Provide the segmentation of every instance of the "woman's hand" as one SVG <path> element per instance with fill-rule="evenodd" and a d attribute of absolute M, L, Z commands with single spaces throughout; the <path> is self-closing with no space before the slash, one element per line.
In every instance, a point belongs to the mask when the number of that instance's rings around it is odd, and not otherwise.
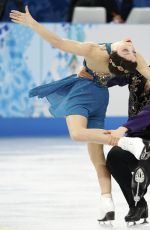
<path fill-rule="evenodd" d="M 15 10 L 11 10 L 10 16 L 11 20 L 12 21 L 16 23 L 24 25 L 30 27 L 32 27 L 32 25 L 34 22 L 35 21 L 32 17 L 29 11 L 28 6 L 26 6 L 25 9 L 25 13 L 20 12 Z"/>

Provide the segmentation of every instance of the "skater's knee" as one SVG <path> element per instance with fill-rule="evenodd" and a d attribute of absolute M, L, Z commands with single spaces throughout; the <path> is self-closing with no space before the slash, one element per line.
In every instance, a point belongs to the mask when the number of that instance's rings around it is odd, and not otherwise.
<path fill-rule="evenodd" d="M 120 154 L 120 148 L 115 146 L 115 147 L 112 148 L 109 152 L 107 156 L 106 162 L 106 166 L 109 168 L 113 165 L 117 163 L 120 157 L 121 152 Z"/>

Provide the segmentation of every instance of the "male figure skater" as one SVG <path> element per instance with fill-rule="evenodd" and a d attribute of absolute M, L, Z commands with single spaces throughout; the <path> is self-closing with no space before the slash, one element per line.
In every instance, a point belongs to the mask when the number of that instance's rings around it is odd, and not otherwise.
<path fill-rule="evenodd" d="M 148 216 L 148 207 L 146 202 L 143 196 L 146 192 L 149 184 L 150 166 L 150 160 L 149 156 L 150 150 L 149 142 L 147 141 L 147 144 L 141 156 L 135 156 L 128 151 L 126 151 L 117 146 L 112 148 L 108 154 L 107 159 L 107 166 L 110 172 L 115 179 L 119 185 L 129 206 L 129 211 L 125 218 L 125 222 L 134 222 L 144 218 L 145 223 Z M 127 136 L 132 137 L 140 137 L 147 140 L 150 140 L 150 82 L 145 80 L 142 75 L 137 72 L 136 74 L 133 74 L 129 83 L 130 96 L 129 99 L 129 118 L 126 124 L 116 130 L 112 131 L 112 135 L 119 137 L 127 133 Z M 130 186 L 132 181 L 132 187 Z M 134 173 L 132 177 L 132 172 Z"/>

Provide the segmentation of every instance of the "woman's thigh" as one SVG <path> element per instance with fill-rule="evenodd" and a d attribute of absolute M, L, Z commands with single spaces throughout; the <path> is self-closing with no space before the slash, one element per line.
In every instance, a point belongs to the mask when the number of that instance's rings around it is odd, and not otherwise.
<path fill-rule="evenodd" d="M 87 128 L 88 119 L 86 117 L 79 115 L 70 115 L 66 117 L 66 120 L 68 128 L 70 133 L 74 131 L 75 130 L 79 130 L 81 128 Z"/>

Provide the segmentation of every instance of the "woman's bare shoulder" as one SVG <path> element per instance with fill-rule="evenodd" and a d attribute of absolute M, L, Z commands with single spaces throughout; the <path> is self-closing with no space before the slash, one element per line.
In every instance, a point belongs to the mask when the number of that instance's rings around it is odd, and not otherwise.
<path fill-rule="evenodd" d="M 92 58 L 97 56 L 101 57 L 101 58 L 106 56 L 107 54 L 107 52 L 105 44 L 91 43 L 91 49 L 89 54 L 87 58 Z"/>

